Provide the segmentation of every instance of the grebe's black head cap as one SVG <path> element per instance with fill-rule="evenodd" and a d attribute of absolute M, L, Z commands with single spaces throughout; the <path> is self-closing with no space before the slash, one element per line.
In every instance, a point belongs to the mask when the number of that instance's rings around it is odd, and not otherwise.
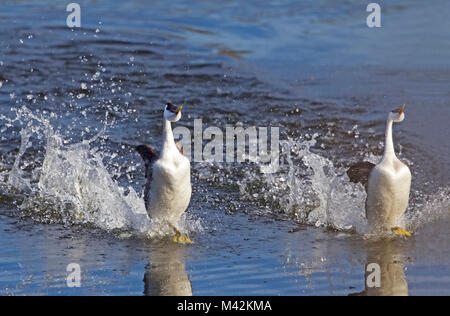
<path fill-rule="evenodd" d="M 177 107 L 173 104 L 169 102 L 166 105 L 166 110 L 171 112 L 173 113 L 177 113 L 178 109 L 178 107 Z"/>

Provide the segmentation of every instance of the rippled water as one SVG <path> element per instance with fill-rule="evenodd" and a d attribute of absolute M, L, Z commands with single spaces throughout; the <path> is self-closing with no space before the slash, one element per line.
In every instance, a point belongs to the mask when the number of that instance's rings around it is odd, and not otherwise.
<path fill-rule="evenodd" d="M 5 246 L 0 251 L 0 294 L 96 294 L 293 295 L 316 294 L 346 295 L 364 292 L 364 266 L 376 260 L 393 282 L 378 292 L 369 291 L 365 294 L 450 294 L 448 232 L 450 205 L 448 180 L 450 172 L 448 62 L 449 53 L 447 3 L 437 0 L 425 4 L 418 1 L 383 1 L 383 29 L 367 29 L 365 6 L 358 1 L 344 1 L 338 5 L 326 0 L 311 2 L 285 0 L 262 6 L 259 1 L 192 2 L 136 1 L 79 1 L 82 9 L 82 28 L 73 30 L 65 27 L 65 4 L 61 1 L 3 1 L 0 7 L 0 239 Z M 133 147 L 144 142 L 159 143 L 162 128 L 161 109 L 167 100 L 184 105 L 184 117 L 179 125 L 193 129 L 194 119 L 202 118 L 204 125 L 222 128 L 242 122 L 245 126 L 273 126 L 281 128 L 281 172 L 264 176 L 258 163 L 232 164 L 193 163 L 194 197 L 188 214 L 180 226 L 195 240 L 194 246 L 180 247 L 166 240 L 166 229 L 148 219 L 142 199 L 143 166 Z M 416 235 L 410 240 L 368 240 L 363 237 L 365 229 L 364 205 L 365 193 L 361 186 L 348 183 L 344 169 L 352 162 L 363 159 L 376 162 L 382 153 L 385 115 L 393 108 L 406 102 L 406 121 L 395 127 L 397 150 L 413 169 L 412 201 L 404 222 Z M 66 266 L 73 261 L 82 265 L 82 289 L 66 288 Z"/>

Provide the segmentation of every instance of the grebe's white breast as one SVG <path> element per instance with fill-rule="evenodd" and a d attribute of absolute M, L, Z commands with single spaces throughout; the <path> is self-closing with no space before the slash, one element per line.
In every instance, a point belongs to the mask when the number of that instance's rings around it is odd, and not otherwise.
<path fill-rule="evenodd" d="M 167 220 L 174 225 L 189 206 L 192 193 L 191 178 L 191 169 L 189 159 L 176 150 L 165 154 L 153 164 L 153 174 L 149 200 L 147 206 L 149 214 L 151 218 L 158 218 Z"/>
<path fill-rule="evenodd" d="M 408 206 L 412 176 L 409 168 L 397 158 L 391 159 L 383 159 L 381 163 L 377 165 L 373 168 L 369 178 L 366 206 L 366 213 L 370 226 L 388 230 L 400 223 L 396 223 L 404 214 Z"/>

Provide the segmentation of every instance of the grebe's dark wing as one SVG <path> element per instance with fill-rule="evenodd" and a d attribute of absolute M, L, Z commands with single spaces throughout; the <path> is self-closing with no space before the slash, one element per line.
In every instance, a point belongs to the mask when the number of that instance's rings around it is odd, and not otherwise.
<path fill-rule="evenodd" d="M 141 157 L 144 161 L 145 167 L 145 176 L 148 180 L 150 173 L 150 179 L 152 171 L 151 168 L 154 162 L 159 158 L 159 154 L 157 150 L 153 147 L 150 145 L 146 144 L 144 145 L 140 145 L 135 147 L 135 150 L 139 153 Z"/>
<path fill-rule="evenodd" d="M 154 162 L 158 160 L 160 155 L 156 149 L 150 145 L 146 144 L 145 145 L 141 145 L 134 147 L 144 161 L 145 169 L 145 178 L 147 179 L 144 190 L 144 197 L 146 208 L 147 204 L 150 190 L 152 181 L 153 170 L 153 166 Z"/>
<path fill-rule="evenodd" d="M 347 174 L 351 182 L 355 183 L 359 183 L 363 184 L 367 193 L 367 190 L 369 179 L 370 174 L 372 170 L 376 165 L 372 163 L 368 162 L 359 162 L 352 165 L 347 172 Z"/>

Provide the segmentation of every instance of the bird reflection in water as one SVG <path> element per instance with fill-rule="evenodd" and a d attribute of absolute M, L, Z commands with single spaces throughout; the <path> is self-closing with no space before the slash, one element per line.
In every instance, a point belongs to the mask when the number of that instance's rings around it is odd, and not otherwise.
<path fill-rule="evenodd" d="M 144 295 L 149 296 L 193 296 L 191 283 L 187 274 L 184 259 L 184 254 L 185 248 L 178 244 L 171 242 L 162 242 L 152 249 L 150 256 L 149 264 L 146 267 L 146 271 L 144 277 Z"/>
<path fill-rule="evenodd" d="M 362 293 L 351 294 L 351 296 L 408 296 L 408 285 L 405 273 L 404 262 L 404 247 L 399 240 L 392 240 L 388 241 L 384 240 L 368 244 L 368 254 L 365 269 L 365 275 L 364 279 L 365 283 L 365 289 Z M 374 264 L 378 264 L 380 273 L 379 280 L 379 287 L 368 286 L 369 282 L 375 280 L 374 277 L 375 270 L 369 268 Z"/>

